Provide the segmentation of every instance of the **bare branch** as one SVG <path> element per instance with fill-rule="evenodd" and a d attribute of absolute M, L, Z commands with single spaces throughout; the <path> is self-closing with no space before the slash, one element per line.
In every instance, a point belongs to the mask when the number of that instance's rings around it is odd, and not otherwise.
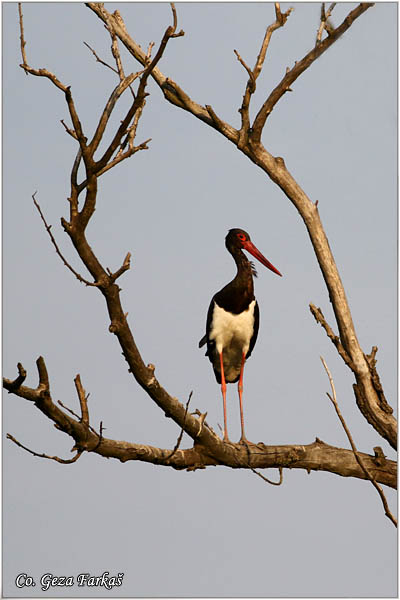
<path fill-rule="evenodd" d="M 163 92 L 166 99 L 173 104 L 186 110 L 207 124 L 217 129 L 206 108 L 195 102 L 171 79 L 164 76 L 156 65 L 151 69 L 151 75 Z M 149 63 L 149 57 L 135 41 L 128 35 L 126 27 L 120 14 L 116 11 L 112 14 L 107 11 L 104 6 L 94 2 L 89 2 L 85 5 L 92 10 L 118 37 L 128 50 L 142 65 L 147 66 Z M 225 122 L 223 133 L 227 138 L 236 143 L 239 135 L 237 130 Z"/>
<path fill-rule="evenodd" d="M 387 501 L 383 491 L 365 465 L 357 450 L 351 434 L 343 417 L 339 408 L 336 397 L 336 392 L 332 376 L 323 357 L 321 356 L 321 360 L 329 379 L 332 392 L 331 396 L 328 392 L 327 395 L 333 404 L 338 417 L 344 429 L 352 449 L 357 462 L 367 477 L 371 482 L 378 492 L 385 510 L 385 514 L 397 528 L 397 521 L 389 509 Z"/>
<path fill-rule="evenodd" d="M 37 76 L 49 78 L 53 84 L 64 92 L 71 118 L 74 127 L 74 131 L 71 130 L 64 125 L 68 133 L 78 140 L 86 166 L 90 168 L 91 164 L 88 158 L 86 146 L 86 139 L 83 133 L 81 125 L 74 104 L 69 86 L 66 86 L 59 81 L 57 77 L 46 69 L 34 69 L 28 65 L 25 47 L 26 43 L 24 37 L 23 17 L 21 5 L 19 2 L 20 41 L 21 43 L 21 52 L 23 60 L 23 64 L 19 65 L 26 71 L 24 72 Z"/>
<path fill-rule="evenodd" d="M 268 26 L 261 47 L 256 63 L 253 70 L 248 67 L 235 49 L 234 51 L 239 60 L 249 74 L 249 78 L 243 98 L 242 105 L 239 110 L 242 120 L 238 144 L 240 149 L 248 143 L 248 138 L 250 131 L 250 125 L 249 108 L 252 94 L 256 91 L 256 81 L 262 69 L 265 59 L 266 54 L 273 32 L 284 25 L 293 9 L 291 8 L 284 13 L 281 13 L 279 3 L 275 3 L 275 13 L 276 17 L 275 22 Z"/>
<path fill-rule="evenodd" d="M 65 123 L 63 119 L 60 120 L 60 121 L 64 127 L 67 133 L 77 141 L 78 141 L 78 139 L 77 135 L 75 131 L 70 129 Z"/>
<path fill-rule="evenodd" d="M 27 61 L 25 48 L 26 44 L 24 37 L 23 17 L 22 10 L 22 5 L 19 1 L 18 6 L 19 15 L 20 35 L 20 45 L 23 64 L 24 67 L 27 66 Z M 26 72 L 25 70 L 26 74 L 29 74 Z"/>
<path fill-rule="evenodd" d="M 255 77 L 252 71 L 244 61 L 241 57 L 239 53 L 234 48 L 234 52 L 238 59 L 249 75 L 250 81 L 251 92 L 254 92 L 256 88 L 256 82 Z"/>
<path fill-rule="evenodd" d="M 182 427 L 176 443 L 175 446 L 169 455 L 167 455 L 166 460 L 169 460 L 176 452 L 178 450 L 181 443 L 184 432 L 184 426 L 185 426 L 188 409 L 192 395 L 193 395 L 193 391 L 191 391 L 189 395 L 188 399 L 186 403 L 185 410 L 184 423 Z"/>
<path fill-rule="evenodd" d="M 99 57 L 93 48 L 91 48 L 91 46 L 84 41 L 83 43 L 92 53 L 95 56 L 96 60 L 96 61 L 105 66 L 111 70 L 118 75 L 119 75 L 119 71 L 101 59 Z"/>
<path fill-rule="evenodd" d="M 41 355 L 37 360 L 36 363 L 38 371 L 39 379 L 39 384 L 37 390 L 40 394 L 44 392 L 49 395 L 50 391 L 49 379 L 47 369 L 44 359 Z"/>
<path fill-rule="evenodd" d="M 81 410 L 81 420 L 85 425 L 89 426 L 89 416 L 87 402 L 87 397 L 84 389 L 81 382 L 80 376 L 78 373 L 74 380 L 75 385 L 77 392 L 80 404 Z"/>
<path fill-rule="evenodd" d="M 349 356 L 340 341 L 340 338 L 334 334 L 334 332 L 326 321 L 321 309 L 314 306 L 314 304 L 310 303 L 309 308 L 315 319 L 325 330 L 328 336 L 331 340 L 337 349 L 339 354 L 350 369 L 354 372 L 354 366 Z"/>
<path fill-rule="evenodd" d="M 121 154 L 128 143 L 130 151 L 134 150 L 133 143 L 135 138 L 140 117 L 141 117 L 145 103 L 145 101 L 142 106 L 139 107 L 134 117 L 132 124 L 127 131 L 125 139 L 121 144 L 120 149 L 115 157 L 118 158 L 120 154 Z M 136 149 L 144 149 L 143 144 L 147 146 L 146 144 L 152 139 L 150 138 L 146 141 Z"/>
<path fill-rule="evenodd" d="M 45 77 L 50 79 L 54 85 L 60 89 L 65 92 L 66 88 L 57 78 L 54 74 L 50 72 L 46 69 L 34 69 L 28 65 L 25 47 L 26 43 L 24 36 L 23 17 L 22 8 L 21 3 L 18 3 L 19 16 L 20 32 L 20 44 L 23 63 L 19 66 L 25 70 L 25 72 L 36 76 L 40 76 Z"/>
<path fill-rule="evenodd" d="M 109 146 L 100 160 L 95 163 L 95 171 L 99 172 L 103 170 L 120 143 L 123 136 L 127 131 L 127 129 L 137 110 L 143 107 L 146 95 L 145 90 L 148 78 L 151 74 L 162 57 L 169 39 L 173 37 L 177 37 L 184 34 L 181 32 L 175 35 L 176 23 L 176 13 L 175 8 L 172 4 L 172 9 L 174 17 L 174 25 L 167 28 L 161 41 L 157 53 L 150 63 L 146 67 L 140 78 L 140 82 L 137 94 L 132 105 Z M 96 132 L 94 137 L 90 145 L 91 150 L 95 149 L 101 136 Z M 109 115 L 106 107 L 102 117 L 107 123 Z M 119 156 L 118 159 L 113 162 L 113 166 L 122 160 Z M 99 122 L 99 128 L 101 132 L 102 125 Z M 131 148 L 129 156 L 133 153 L 133 148 Z M 112 99 L 110 98 L 109 102 L 112 107 Z M 111 33 L 112 29 L 107 21 Z"/>
<path fill-rule="evenodd" d="M 104 422 L 100 421 L 99 434 L 97 434 L 98 436 L 98 442 L 95 447 L 88 451 L 92 452 L 96 452 L 97 450 L 100 446 L 102 442 L 103 438 L 103 423 Z M 91 429 L 94 431 L 92 428 Z"/>
<path fill-rule="evenodd" d="M 272 35 L 274 31 L 283 26 L 284 26 L 288 18 L 293 10 L 293 8 L 289 8 L 285 13 L 281 13 L 279 3 L 275 3 L 275 11 L 276 19 L 274 23 L 267 27 L 263 42 L 253 71 L 255 79 L 257 79 L 262 69 L 265 59 L 266 54 L 270 41 Z"/>
<path fill-rule="evenodd" d="M 111 50 L 117 66 L 117 70 L 121 81 L 125 80 L 125 76 L 121 58 L 118 46 L 118 41 L 116 36 L 114 33 L 110 33 L 112 41 Z M 133 94 L 133 89 L 132 92 Z"/>
<path fill-rule="evenodd" d="M 57 456 L 52 456 L 42 453 L 38 453 L 32 450 L 25 446 L 21 443 L 14 437 L 7 432 L 6 437 L 15 443 L 15 444 L 34 456 L 51 460 L 55 461 L 62 464 L 71 464 L 75 462 L 79 459 L 83 452 L 83 450 L 78 450 L 74 457 L 71 459 L 62 459 Z"/>
<path fill-rule="evenodd" d="M 17 396 L 34 402 L 38 409 L 47 417 L 54 422 L 57 428 L 71 436 L 75 441 L 74 449 L 96 453 L 104 457 L 115 458 L 122 462 L 137 460 L 172 467 L 176 469 L 193 469 L 210 465 L 216 465 L 247 469 L 251 467 L 255 469 L 274 468 L 290 468 L 327 471 L 341 476 L 367 479 L 366 475 L 357 462 L 353 451 L 334 447 L 324 443 L 318 439 L 310 445 L 293 445 L 267 446 L 263 444 L 224 444 L 208 426 L 203 427 L 205 412 L 202 419 L 194 418 L 182 404 L 172 397 L 169 407 L 156 392 L 157 387 L 165 394 L 154 377 L 154 369 L 149 369 L 153 374 L 150 392 L 159 406 L 176 422 L 180 422 L 184 429 L 195 441 L 193 448 L 182 450 L 177 448 L 173 455 L 170 450 L 104 438 L 102 423 L 100 427 L 100 435 L 91 427 L 82 422 L 82 418 L 75 414 L 71 409 L 66 409 L 77 418 L 72 418 L 57 407 L 51 398 L 47 372 L 43 358 L 39 357 L 37 364 L 40 375 L 38 388 L 34 389 L 23 386 L 13 390 L 13 381 L 3 378 L 3 387 Z M 363 462 L 376 480 L 391 487 L 396 487 L 396 463 L 375 453 L 374 457 L 359 452 Z M 178 416 L 182 409 L 182 419 Z M 65 408 L 61 401 L 57 401 Z"/>
<path fill-rule="evenodd" d="M 103 135 L 113 110 L 118 100 L 124 92 L 142 72 L 142 71 L 136 73 L 132 73 L 122 80 L 113 91 L 104 109 L 92 140 L 87 147 L 92 156 L 98 147 Z M 135 99 L 131 109 L 128 114 L 130 114 L 132 110 L 133 112 L 132 116 L 139 106 L 139 104 Z M 99 170 L 99 164 L 101 161 L 96 165 L 96 170 Z"/>
<path fill-rule="evenodd" d="M 57 400 L 58 404 L 61 406 L 71 414 L 79 421 L 81 421 L 81 417 L 70 408 L 64 404 L 61 400 Z"/>
<path fill-rule="evenodd" d="M 79 146 L 78 150 L 73 166 L 71 173 L 71 185 L 73 188 L 77 188 L 77 177 L 80 164 L 82 157 L 82 152 L 80 147 Z M 76 209 L 74 214 L 78 213 L 77 212 L 77 207 L 76 205 Z"/>
<path fill-rule="evenodd" d="M 74 274 L 77 279 L 83 283 L 88 286 L 93 286 L 95 287 L 99 285 L 94 282 L 90 282 L 84 278 L 78 273 L 75 270 L 67 261 L 59 249 L 54 237 L 51 232 L 51 225 L 48 225 L 46 221 L 40 206 L 36 200 L 35 196 L 37 192 L 35 192 L 32 196 L 33 201 L 36 207 L 45 226 L 45 228 L 48 233 L 57 253 L 67 268 Z"/>
<path fill-rule="evenodd" d="M 357 18 L 373 5 L 372 3 L 362 3 L 349 13 L 342 23 L 337 28 L 333 30 L 329 36 L 311 50 L 303 59 L 295 63 L 295 66 L 287 72 L 281 81 L 271 93 L 260 109 L 253 123 L 253 133 L 252 137 L 254 142 L 260 141 L 263 128 L 268 117 L 276 104 L 299 76 L 348 29 Z"/>
<path fill-rule="evenodd" d="M 319 44 L 321 42 L 322 36 L 323 31 L 326 30 L 329 36 L 334 28 L 330 25 L 329 20 L 333 10 L 336 6 L 336 2 L 332 2 L 327 12 L 325 12 L 325 5 L 324 1 L 321 5 L 321 10 L 320 23 L 316 38 L 316 44 Z"/>
<path fill-rule="evenodd" d="M 146 57 L 150 63 L 150 61 L 152 49 L 153 48 L 155 44 L 154 42 L 150 42 L 148 48 L 146 55 Z"/>
<path fill-rule="evenodd" d="M 173 28 L 173 33 L 171 33 L 170 37 L 174 38 L 183 36 L 186 33 L 182 30 L 181 29 L 178 33 L 174 33 L 176 32 L 177 24 L 177 15 L 175 5 L 172 1 L 170 4 L 172 10 L 173 18 L 173 23 L 172 30 Z"/>
<path fill-rule="evenodd" d="M 250 468 L 252 472 L 253 472 L 261 478 L 267 483 L 271 485 L 278 486 L 282 484 L 283 480 L 283 471 L 282 467 L 279 467 L 279 471 L 280 477 L 278 482 L 275 482 L 267 478 L 262 474 L 255 469 L 251 467 Z"/>
<path fill-rule="evenodd" d="M 130 262 L 131 254 L 132 253 L 128 252 L 121 267 L 117 270 L 114 274 L 110 273 L 110 279 L 113 283 L 118 278 L 125 272 L 130 269 Z"/>
<path fill-rule="evenodd" d="M 18 376 L 15 380 L 10 383 L 8 390 L 9 393 L 13 392 L 18 389 L 19 389 L 25 380 L 27 375 L 26 371 L 23 367 L 21 363 L 17 363 L 17 367 L 19 375 Z"/>

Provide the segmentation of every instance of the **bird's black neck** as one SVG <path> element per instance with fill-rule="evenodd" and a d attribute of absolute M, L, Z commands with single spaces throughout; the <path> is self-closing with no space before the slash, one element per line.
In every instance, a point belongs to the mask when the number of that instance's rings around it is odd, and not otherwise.
<path fill-rule="evenodd" d="M 237 267 L 237 273 L 234 279 L 216 294 L 214 298 L 218 305 L 228 311 L 234 314 L 238 314 L 247 309 L 252 300 L 254 300 L 254 291 L 252 271 L 252 266 L 242 251 L 237 248 L 230 250 Z"/>

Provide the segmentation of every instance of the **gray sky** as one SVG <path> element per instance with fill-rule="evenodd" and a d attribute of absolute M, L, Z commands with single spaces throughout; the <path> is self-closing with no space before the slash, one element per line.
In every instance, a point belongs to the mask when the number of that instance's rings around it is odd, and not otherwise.
<path fill-rule="evenodd" d="M 69 467 L 33 457 L 4 438 L 7 431 L 34 450 L 69 458 L 72 440 L 58 431 L 29 403 L 6 393 L 3 407 L 3 596 L 150 596 L 379 597 L 396 595 L 397 534 L 383 512 L 378 495 L 369 483 L 323 473 L 285 470 L 283 486 L 270 487 L 250 472 L 211 467 L 191 474 L 136 462 L 123 464 L 88 454 Z M 88 240 L 104 265 L 115 271 L 130 250 L 133 268 L 120 279 L 123 305 L 145 363 L 154 362 L 161 385 L 184 402 L 193 389 L 192 409 L 200 408 L 215 429 L 222 420 L 222 400 L 209 361 L 196 345 L 204 333 L 207 308 L 212 295 L 233 277 L 236 268 L 223 243 L 228 228 L 244 227 L 261 250 L 284 275 L 282 280 L 260 266 L 255 288 L 262 317 L 257 345 L 245 369 L 244 404 L 247 436 L 253 441 L 274 444 L 311 443 L 316 436 L 333 445 L 348 447 L 348 442 L 326 394 L 330 386 L 318 356 L 324 356 L 334 377 L 340 406 L 360 450 L 370 452 L 378 444 L 391 459 L 394 453 L 366 422 L 355 405 L 351 376 L 307 306 L 312 300 L 334 326 L 329 299 L 304 226 L 288 199 L 268 178 L 216 132 L 166 102 L 153 82 L 136 141 L 152 138 L 149 150 L 136 155 L 101 178 L 96 212 L 88 230 Z M 132 380 L 114 336 L 110 335 L 104 302 L 97 290 L 81 285 L 57 258 L 30 198 L 34 191 L 61 247 L 70 262 L 85 275 L 60 224 L 60 216 L 67 216 L 68 181 L 77 145 L 64 131 L 59 119 L 69 119 L 62 93 L 44 79 L 26 76 L 20 68 L 17 4 L 3 2 L 3 173 L 4 375 L 13 379 L 19 360 L 28 371 L 27 385 L 37 386 L 36 357 L 45 356 L 54 397 L 78 411 L 73 379 L 78 372 L 88 393 L 92 426 L 103 420 L 106 437 L 173 448 L 179 431 Z M 269 152 L 284 157 L 287 167 L 318 207 L 347 292 L 360 343 L 366 353 L 378 345 L 378 369 L 390 404 L 396 404 L 397 53 L 396 42 L 397 4 L 382 2 L 366 12 L 339 41 L 298 80 L 274 110 L 262 138 Z M 232 49 L 253 65 L 267 25 L 275 19 L 272 3 L 185 3 L 177 5 L 179 24 L 187 35 L 171 41 L 159 67 L 200 104 L 210 104 L 224 120 L 237 127 L 246 77 Z M 83 40 L 111 63 L 108 37 L 99 19 L 81 3 L 31 3 L 23 5 L 29 64 L 50 69 L 72 90 L 84 128 L 89 135 L 116 81 L 113 73 L 96 63 Z M 318 25 L 319 4 L 297 4 L 286 26 L 274 34 L 253 103 L 254 111 L 290 66 L 312 47 Z M 169 4 L 116 3 L 105 7 L 120 10 L 131 34 L 144 47 L 159 40 L 171 20 Z M 81 572 L 99 575 L 124 573 L 123 586 L 112 591 L 78 587 L 40 591 L 40 577 L 46 573 L 77 577 Z M 233 440 L 241 436 L 236 386 L 228 386 L 228 427 Z M 37 587 L 18 590 L 14 582 L 20 572 L 33 576 Z M 355 4 L 338 4 L 332 20 L 336 26 Z M 140 69 L 124 52 L 126 73 Z M 394 510 L 396 494 L 385 490 Z M 277 479 L 277 470 L 264 473 Z"/>

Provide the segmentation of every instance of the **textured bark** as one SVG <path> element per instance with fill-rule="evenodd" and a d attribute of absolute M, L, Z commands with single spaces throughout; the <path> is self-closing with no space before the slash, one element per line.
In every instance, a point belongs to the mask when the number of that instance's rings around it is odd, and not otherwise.
<path fill-rule="evenodd" d="M 208 466 L 224 466 L 232 468 L 249 469 L 281 468 L 325 471 L 346 477 L 367 478 L 357 462 L 352 451 L 328 445 L 317 438 L 314 443 L 306 445 L 284 445 L 272 446 L 261 443 L 245 445 L 239 444 L 223 443 L 208 426 L 204 424 L 204 429 L 207 433 L 204 444 L 196 440 L 192 448 L 171 450 L 140 444 L 103 438 L 89 427 L 87 407 L 82 411 L 82 416 L 79 420 L 68 415 L 52 402 L 47 373 L 36 389 L 20 385 L 14 381 L 4 379 L 4 387 L 12 393 L 34 403 L 41 412 L 56 424 L 57 428 L 71 436 L 75 443 L 72 450 L 92 452 L 108 458 L 114 458 L 123 462 L 137 460 L 178 469 L 194 470 Z M 397 481 L 397 466 L 394 461 L 386 459 L 377 449 L 376 456 L 359 453 L 375 480 L 395 489 Z M 43 358 L 37 360 L 41 372 L 46 372 Z M 209 437 L 215 438 L 215 444 L 209 443 Z M 194 421 L 198 428 L 198 419 Z"/>

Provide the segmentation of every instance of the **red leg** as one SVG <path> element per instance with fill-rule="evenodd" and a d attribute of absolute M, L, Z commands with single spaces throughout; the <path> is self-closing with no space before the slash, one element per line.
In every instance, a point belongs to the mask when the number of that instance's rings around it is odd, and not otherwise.
<path fill-rule="evenodd" d="M 244 368 L 246 357 L 244 353 L 242 355 L 242 359 L 240 375 L 238 386 L 239 399 L 240 405 L 241 432 L 241 437 L 240 442 L 247 442 L 247 441 L 244 430 L 243 404 L 242 400 L 243 386 L 243 378 Z"/>
<path fill-rule="evenodd" d="M 228 437 L 227 430 L 227 424 L 226 401 L 226 384 L 224 372 L 222 350 L 219 355 L 220 359 L 221 381 L 221 388 L 223 399 L 224 422 L 224 436 L 223 438 L 225 442 L 229 442 L 230 441 Z"/>

